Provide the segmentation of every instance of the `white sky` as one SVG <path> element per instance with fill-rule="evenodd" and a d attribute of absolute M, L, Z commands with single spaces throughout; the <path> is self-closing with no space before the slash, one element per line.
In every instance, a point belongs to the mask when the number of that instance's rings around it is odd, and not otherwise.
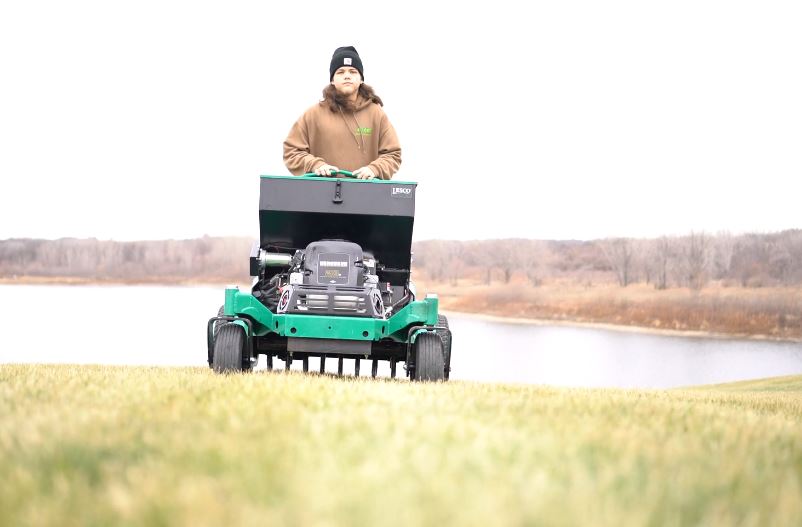
<path fill-rule="evenodd" d="M 768 231 L 802 227 L 799 191 L 802 168 L 802 3 L 795 1 L 596 1 L 437 3 L 83 1 L 6 2 L 0 3 L 0 237 L 93 237 L 125 240 L 197 237 L 203 234 L 257 236 L 258 175 L 287 173 L 282 160 L 282 142 L 294 120 L 317 99 L 327 82 L 330 55 L 337 46 L 354 44 L 362 57 L 367 82 L 376 88 L 401 139 L 404 163 L 396 179 L 419 182 L 415 239 L 512 237 L 589 239 L 610 236 L 655 236 L 699 230 Z"/>

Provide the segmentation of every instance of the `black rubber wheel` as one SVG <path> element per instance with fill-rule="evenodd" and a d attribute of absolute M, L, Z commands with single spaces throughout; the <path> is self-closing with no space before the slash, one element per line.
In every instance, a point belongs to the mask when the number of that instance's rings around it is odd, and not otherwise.
<path fill-rule="evenodd" d="M 218 320 L 213 323 L 213 336 L 216 336 L 219 329 L 225 322 L 226 321 Z M 224 306 L 221 306 L 218 311 L 217 317 L 221 317 L 219 316 L 224 316 Z"/>
<path fill-rule="evenodd" d="M 246 336 L 244 331 L 239 325 L 231 323 L 225 323 L 218 330 L 214 343 L 213 370 L 218 373 L 249 371 L 251 363 L 245 352 Z"/>
<path fill-rule="evenodd" d="M 415 365 L 413 373 L 413 380 L 418 381 L 440 381 L 444 380 L 444 360 L 443 343 L 440 336 L 435 333 L 427 332 L 418 334 L 414 344 L 415 358 Z"/>
<path fill-rule="evenodd" d="M 452 336 L 450 332 L 445 332 L 441 330 L 434 331 L 439 335 L 443 343 L 444 363 L 444 371 L 445 379 L 448 380 L 450 375 L 451 345 L 452 347 Z M 447 328 L 449 327 L 447 317 L 444 315 L 438 315 L 438 326 L 443 326 Z"/>
<path fill-rule="evenodd" d="M 213 323 L 213 342 L 217 335 L 219 329 L 225 321 L 218 320 Z M 208 351 L 208 356 L 207 360 L 210 368 L 213 368 L 214 350 L 214 346 Z M 218 311 L 217 317 L 224 315 L 224 306 L 221 306 Z"/>

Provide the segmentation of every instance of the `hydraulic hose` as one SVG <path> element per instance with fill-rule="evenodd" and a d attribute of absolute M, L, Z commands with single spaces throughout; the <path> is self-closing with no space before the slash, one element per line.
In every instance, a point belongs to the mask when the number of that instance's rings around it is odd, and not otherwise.
<path fill-rule="evenodd" d="M 411 292 L 407 291 L 403 297 L 396 302 L 391 305 L 391 311 L 395 311 L 396 307 L 403 303 L 408 302 L 408 301 L 411 297 Z"/>

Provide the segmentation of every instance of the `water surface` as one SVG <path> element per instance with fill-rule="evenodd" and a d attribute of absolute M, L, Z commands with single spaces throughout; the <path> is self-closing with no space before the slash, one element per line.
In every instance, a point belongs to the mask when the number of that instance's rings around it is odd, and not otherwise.
<path fill-rule="evenodd" d="M 467 315 L 450 314 L 449 319 L 454 336 L 452 379 L 588 387 L 662 388 L 726 382 L 802 373 L 802 345 L 794 343 L 679 337 L 580 327 L 498 323 Z M 0 350 L 0 362 L 204 366 L 206 362 L 205 324 L 223 302 L 223 288 L 215 287 L 125 286 L 52 286 L 0 285 L 0 319 L 4 338 Z M 389 364 L 380 362 L 379 375 L 389 376 Z M 370 362 L 362 360 L 361 375 L 370 374 Z M 327 371 L 336 371 L 336 360 L 328 360 Z M 346 373 L 353 372 L 353 360 L 346 360 Z M 310 359 L 310 368 L 318 369 L 317 359 Z M 300 369 L 300 362 L 296 360 L 293 369 Z"/>

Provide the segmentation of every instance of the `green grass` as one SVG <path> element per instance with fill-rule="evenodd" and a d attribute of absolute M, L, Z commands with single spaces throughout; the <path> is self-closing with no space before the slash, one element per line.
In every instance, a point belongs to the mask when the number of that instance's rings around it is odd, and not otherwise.
<path fill-rule="evenodd" d="M 168 368 L 1 365 L 0 370 L 0 525 L 585 525 L 802 525 L 802 376 L 674 391 L 564 389 L 454 382 L 428 385 L 276 373 L 218 376 L 199 368 Z"/>

